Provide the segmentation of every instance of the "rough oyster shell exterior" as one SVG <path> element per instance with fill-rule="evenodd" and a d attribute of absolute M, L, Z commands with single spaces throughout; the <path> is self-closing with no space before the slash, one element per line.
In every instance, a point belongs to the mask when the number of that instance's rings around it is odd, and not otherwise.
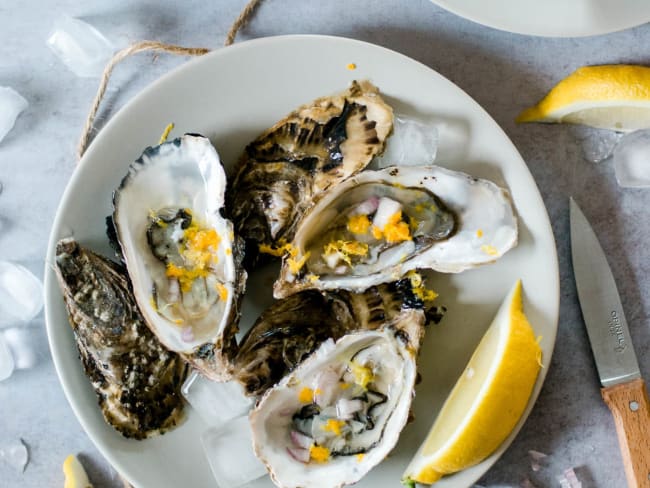
<path fill-rule="evenodd" d="M 292 238 L 295 221 L 321 194 L 367 166 L 374 156 L 382 153 L 386 139 L 392 131 L 393 111 L 382 99 L 377 88 L 368 81 L 353 81 L 349 89 L 338 95 L 320 98 L 298 108 L 263 133 L 247 146 L 240 159 L 233 183 L 229 185 L 227 208 L 238 234 L 246 240 L 246 262 L 254 264 L 258 258 L 258 245 L 265 245 L 273 248 Z"/>
<path fill-rule="evenodd" d="M 57 243 L 55 268 L 82 363 L 96 393 L 105 421 L 127 438 L 141 439 L 167 431 L 177 425 L 183 419 L 183 401 L 179 391 L 187 370 L 185 362 L 176 354 L 165 349 L 147 327 L 133 298 L 128 276 L 122 267 L 82 247 L 70 238 Z"/>

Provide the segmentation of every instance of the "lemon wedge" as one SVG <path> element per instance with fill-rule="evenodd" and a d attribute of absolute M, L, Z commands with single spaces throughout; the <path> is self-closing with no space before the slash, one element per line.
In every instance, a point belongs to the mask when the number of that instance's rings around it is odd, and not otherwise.
<path fill-rule="evenodd" d="M 571 123 L 624 132 L 650 127 L 650 67 L 631 65 L 603 65 L 583 67 L 578 69 L 561 81 L 536 105 L 523 111 L 517 118 L 516 122 Z"/>
<path fill-rule="evenodd" d="M 426 439 L 412 459 L 403 476 L 405 481 L 432 484 L 444 475 L 456 472 L 481 462 L 499 446 L 515 427 L 527 405 L 539 371 L 541 362 L 541 350 L 532 328 L 523 312 L 521 281 L 517 281 L 505 299 L 466 367 L 443 406 Z"/>
<path fill-rule="evenodd" d="M 64 488 L 93 488 L 83 467 L 75 455 L 70 454 L 65 460 L 62 466 L 65 478 Z"/>

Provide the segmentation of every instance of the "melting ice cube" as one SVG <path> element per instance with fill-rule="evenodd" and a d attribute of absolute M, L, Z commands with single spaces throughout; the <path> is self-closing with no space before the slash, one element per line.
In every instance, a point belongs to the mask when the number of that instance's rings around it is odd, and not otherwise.
<path fill-rule="evenodd" d="M 17 264 L 5 261 L 0 261 L 0 326 L 15 325 L 30 321 L 40 312 L 43 306 L 43 289 L 41 281 L 26 268 Z"/>
<path fill-rule="evenodd" d="M 612 154 L 616 145 L 621 137 L 620 133 L 611 130 L 594 128 L 586 126 L 577 125 L 571 128 L 581 142 L 584 159 L 593 163 L 599 163 L 604 161 L 609 158 Z"/>
<path fill-rule="evenodd" d="M 621 138 L 613 153 L 614 167 L 617 181 L 621 187 L 650 187 L 650 129 L 646 129 L 637 131 L 627 134 Z"/>
<path fill-rule="evenodd" d="M 54 53 L 58 57 L 79 77 L 97 77 L 101 75 L 107 63 L 113 55 L 114 47 L 110 41 L 94 27 L 79 19 L 66 16 L 57 19 L 46 43 Z"/>
<path fill-rule="evenodd" d="M 28 450 L 22 439 L 17 442 L 10 444 L 0 445 L 0 459 L 19 471 L 23 472 L 29 460 Z"/>
<path fill-rule="evenodd" d="M 432 122 L 405 115 L 395 115 L 393 133 L 387 140 L 384 154 L 375 160 L 373 167 L 382 168 L 393 165 L 404 165 L 411 166 L 432 164 L 436 157 L 438 146 L 439 136 L 437 126 Z"/>
<path fill-rule="evenodd" d="M 220 383 L 207 379 L 195 371 L 186 379 L 181 390 L 184 397 L 203 419 L 207 423 L 212 426 L 219 426 L 225 422 L 248 412 L 253 404 L 253 400 L 245 396 L 243 388 L 240 384 L 234 381 Z"/>
<path fill-rule="evenodd" d="M 21 327 L 19 328 L 9 328 L 4 331 L 4 338 L 12 354 L 15 367 L 15 369 L 26 369 L 34 367 L 37 362 L 37 355 L 34 346 L 33 336 L 41 328 L 27 328 Z"/>
<path fill-rule="evenodd" d="M 10 377 L 14 371 L 15 365 L 12 353 L 5 339 L 4 335 L 0 330 L 0 382 Z"/>
<path fill-rule="evenodd" d="M 261 461 L 255 456 L 252 445 L 252 436 L 248 416 L 241 416 L 230 422 L 226 423 L 219 427 L 213 427 L 203 433 L 201 437 L 202 443 L 212 471 L 219 488 L 237 488 L 266 474 L 266 469 Z"/>
<path fill-rule="evenodd" d="M 28 106 L 28 102 L 20 94 L 10 87 L 0 86 L 0 141 L 2 141 L 6 135 L 13 127 L 17 118 Z"/>

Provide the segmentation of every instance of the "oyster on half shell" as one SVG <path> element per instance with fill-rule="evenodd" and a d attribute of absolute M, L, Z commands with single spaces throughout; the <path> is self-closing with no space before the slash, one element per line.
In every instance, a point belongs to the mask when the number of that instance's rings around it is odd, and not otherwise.
<path fill-rule="evenodd" d="M 187 134 L 179 138 L 145 150 L 141 157 L 132 164 L 113 197 L 114 208 L 113 219 L 117 236 L 132 284 L 135 297 L 149 327 L 167 348 L 178 353 L 205 375 L 215 380 L 229 379 L 230 362 L 236 351 L 236 339 L 240 300 L 245 286 L 246 273 L 241 266 L 243 244 L 234 235 L 232 223 L 221 216 L 225 193 L 226 179 L 218 154 L 206 137 Z"/>
<path fill-rule="evenodd" d="M 370 286 L 395 280 L 415 269 L 430 269 L 441 272 L 454 273 L 495 261 L 517 243 L 517 219 L 508 192 L 490 181 L 433 165 L 417 167 L 390 167 L 377 171 L 365 171 L 349 179 L 327 193 L 298 222 L 290 253 L 284 256 L 280 276 L 274 286 L 274 297 L 281 298 L 306 289 L 343 289 L 362 291 Z"/>
<path fill-rule="evenodd" d="M 240 159 L 234 180 L 229 186 L 227 208 L 238 235 L 246 240 L 246 262 L 253 264 L 257 259 L 259 245 L 275 248 L 292 238 L 294 222 L 321 193 L 366 167 L 374 156 L 382 153 L 386 139 L 392 130 L 393 111 L 382 99 L 377 88 L 368 81 L 353 81 L 348 90 L 337 95 L 320 98 L 298 108 L 264 132 L 246 147 Z"/>
<path fill-rule="evenodd" d="M 335 341 L 330 339 L 321 344 L 317 350 L 264 395 L 249 416 L 255 453 L 265 464 L 275 484 L 283 488 L 333 488 L 357 482 L 392 450 L 408 418 L 416 375 L 416 357 L 422 336 L 425 314 L 414 310 L 395 321 L 375 330 L 362 330 L 349 333 Z"/>
<path fill-rule="evenodd" d="M 356 293 L 340 290 L 323 293 L 313 290 L 304 291 L 277 301 L 264 311 L 240 342 L 238 352 L 234 362 L 234 378 L 242 383 L 248 395 L 260 395 L 280 381 L 286 374 L 294 369 L 324 342 L 329 339 L 336 340 L 354 330 L 374 330 L 409 319 L 419 323 L 424 320 L 424 303 L 414 294 L 410 279 L 406 279 L 370 288 L 363 293 Z"/>

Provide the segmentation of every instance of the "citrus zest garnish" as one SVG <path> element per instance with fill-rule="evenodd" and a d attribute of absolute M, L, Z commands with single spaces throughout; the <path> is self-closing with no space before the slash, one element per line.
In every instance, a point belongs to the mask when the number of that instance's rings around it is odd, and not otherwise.
<path fill-rule="evenodd" d="M 287 259 L 287 263 L 292 274 L 297 274 L 304 265 L 312 253 L 308 250 L 300 259 L 296 259 L 293 255 Z"/>
<path fill-rule="evenodd" d="M 357 453 L 356 456 L 357 462 L 362 462 L 362 461 L 365 456 L 365 454 L 363 453 Z"/>
<path fill-rule="evenodd" d="M 324 463 L 328 461 L 330 456 L 330 452 L 328 448 L 323 446 L 312 445 L 309 449 L 310 455 L 310 459 L 320 463 Z"/>
<path fill-rule="evenodd" d="M 221 300 L 222 301 L 226 301 L 228 297 L 228 290 L 226 286 L 221 283 L 217 283 L 216 286 L 217 291 Z"/>
<path fill-rule="evenodd" d="M 374 379 L 374 375 L 371 369 L 365 366 L 359 364 L 354 361 L 350 361 L 349 366 L 350 371 L 354 377 L 355 383 L 365 389 L 369 383 L 371 383 Z"/>
<path fill-rule="evenodd" d="M 476 235 L 478 238 L 482 238 L 484 234 L 482 230 L 483 229 L 478 229 L 477 228 Z"/>
<path fill-rule="evenodd" d="M 424 286 L 424 281 L 421 275 L 415 270 L 411 270 L 405 275 L 410 281 L 413 293 L 415 296 L 424 302 L 429 302 L 434 300 L 438 295 L 435 291 L 428 289 Z"/>
<path fill-rule="evenodd" d="M 347 225 L 348 230 L 354 234 L 360 234 L 362 235 L 367 233 L 371 225 L 371 223 L 367 215 L 363 214 L 354 215 L 349 218 Z"/>
<path fill-rule="evenodd" d="M 495 256 L 498 255 L 498 251 L 494 246 L 490 245 L 482 245 L 480 249 L 485 253 L 491 256 Z"/>
<path fill-rule="evenodd" d="M 368 244 L 356 241 L 336 240 L 338 241 L 333 241 L 324 246 L 324 253 L 326 257 L 333 254 L 337 254 L 350 266 L 352 265 L 351 256 L 366 256 L 368 253 Z"/>
<path fill-rule="evenodd" d="M 169 123 L 166 127 L 161 136 L 159 140 L 158 145 L 163 144 L 167 139 L 169 135 L 169 134 L 173 129 L 175 127 L 173 123 Z"/>
<path fill-rule="evenodd" d="M 310 403 L 313 401 L 314 393 L 312 389 L 307 387 L 303 387 L 300 391 L 298 395 L 298 398 L 301 403 Z"/>
<path fill-rule="evenodd" d="M 357 67 L 358 66 L 354 63 L 350 63 L 345 67 L 349 70 L 355 70 Z"/>
<path fill-rule="evenodd" d="M 387 242 L 392 243 L 403 242 L 401 241 L 411 240 L 410 228 L 408 224 L 402 220 L 402 212 L 398 211 L 390 217 L 383 229 L 384 236 Z"/>
<path fill-rule="evenodd" d="M 324 431 L 333 433 L 338 436 L 342 435 L 341 434 L 341 428 L 347 423 L 343 420 L 335 419 L 328 419 L 326 423 L 321 427 Z"/>

